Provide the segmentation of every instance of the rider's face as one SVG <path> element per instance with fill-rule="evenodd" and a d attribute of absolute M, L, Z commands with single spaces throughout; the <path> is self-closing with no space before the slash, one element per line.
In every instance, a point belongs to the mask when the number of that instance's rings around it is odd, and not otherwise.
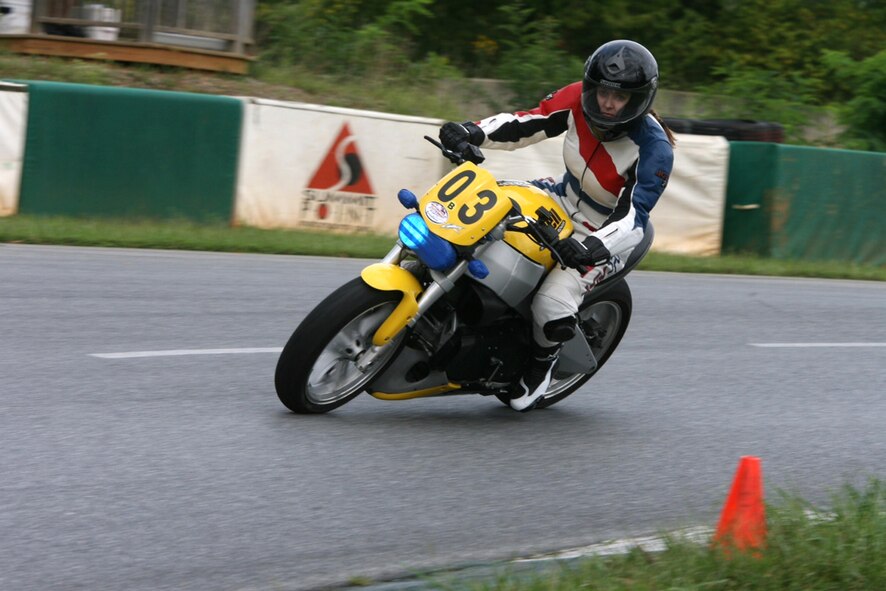
<path fill-rule="evenodd" d="M 616 118 L 628 102 L 630 98 L 630 94 L 626 92 L 602 87 L 596 88 L 596 96 L 600 112 L 604 117 L 611 118 Z"/>

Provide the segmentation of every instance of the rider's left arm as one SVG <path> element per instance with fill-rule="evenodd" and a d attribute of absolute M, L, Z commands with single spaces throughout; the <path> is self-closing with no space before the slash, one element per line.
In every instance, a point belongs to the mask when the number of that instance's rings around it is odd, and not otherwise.
<path fill-rule="evenodd" d="M 601 227 L 592 233 L 611 253 L 616 254 L 628 250 L 640 242 L 644 235 L 650 212 L 658 201 L 667 184 L 673 165 L 673 150 L 669 143 L 661 141 L 655 141 L 641 147 L 639 156 L 621 193 L 615 208 Z"/>

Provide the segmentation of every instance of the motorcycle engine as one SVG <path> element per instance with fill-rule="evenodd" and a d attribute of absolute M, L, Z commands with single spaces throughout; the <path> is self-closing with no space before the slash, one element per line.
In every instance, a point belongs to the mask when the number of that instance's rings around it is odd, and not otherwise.
<path fill-rule="evenodd" d="M 451 353 L 445 364 L 445 369 L 450 379 L 459 382 L 488 382 L 492 384 L 507 384 L 519 378 L 528 359 L 529 339 L 525 323 L 516 318 L 492 325 L 476 328 L 462 326 L 449 342 L 449 351 L 440 350 L 440 354 Z"/>

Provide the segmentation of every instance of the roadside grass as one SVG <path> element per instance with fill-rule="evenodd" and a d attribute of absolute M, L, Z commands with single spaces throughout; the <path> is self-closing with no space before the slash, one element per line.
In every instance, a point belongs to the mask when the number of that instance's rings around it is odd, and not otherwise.
<path fill-rule="evenodd" d="M 156 221 L 152 220 L 81 219 L 77 218 L 19 215 L 0 219 L 0 242 L 15 243 L 166 249 L 308 255 L 365 258 L 379 258 L 393 246 L 393 237 L 366 234 L 344 235 L 319 232 L 280 230 L 268 230 L 246 227 L 233 227 L 222 221 L 199 223 L 183 220 Z"/>
<path fill-rule="evenodd" d="M 269 230 L 245 227 L 233 227 L 222 221 L 199 223 L 183 220 L 131 220 L 17 215 L 0 218 L 0 242 L 15 243 L 168 249 L 308 255 L 363 258 L 380 258 L 389 251 L 394 242 L 393 236 L 366 234 L 336 234 L 298 230 Z M 674 272 L 808 277 L 886 281 L 886 267 L 856 264 L 839 261 L 788 261 L 746 256 L 723 256 L 701 257 L 652 252 L 640 265 L 640 270 Z"/>
<path fill-rule="evenodd" d="M 871 479 L 865 487 L 857 488 L 847 485 L 833 495 L 833 504 L 825 509 L 817 508 L 798 497 L 781 493 L 780 501 L 766 506 L 768 534 L 765 547 L 758 552 L 729 551 L 677 537 L 665 537 L 665 549 L 657 553 L 635 548 L 625 554 L 610 556 L 594 556 L 561 562 L 551 567 L 522 574 L 506 572 L 494 579 L 460 585 L 444 579 L 436 579 L 434 586 L 446 589 L 467 588 L 477 591 L 678 591 L 870 591 L 886 589 L 886 487 L 882 481 Z"/>

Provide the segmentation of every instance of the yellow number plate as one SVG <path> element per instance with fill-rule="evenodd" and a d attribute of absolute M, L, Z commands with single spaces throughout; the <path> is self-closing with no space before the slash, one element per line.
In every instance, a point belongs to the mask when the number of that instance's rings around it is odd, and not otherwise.
<path fill-rule="evenodd" d="M 510 200 L 504 196 L 491 173 L 467 161 L 444 177 L 420 199 L 420 213 L 434 233 L 455 244 L 462 246 L 474 244 L 484 236 L 505 217 L 511 208 Z"/>

